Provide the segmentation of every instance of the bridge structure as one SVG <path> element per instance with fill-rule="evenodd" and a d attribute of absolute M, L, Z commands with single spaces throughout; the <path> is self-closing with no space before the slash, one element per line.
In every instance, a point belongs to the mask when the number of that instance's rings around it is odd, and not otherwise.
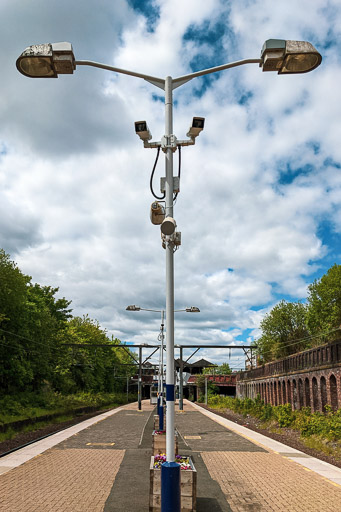
<path fill-rule="evenodd" d="M 126 351 L 132 358 L 133 362 L 126 365 L 129 366 L 138 366 L 138 372 L 137 380 L 138 384 L 138 409 L 141 410 L 142 405 L 142 388 L 143 384 L 151 385 L 153 382 L 153 377 L 150 375 L 143 375 L 142 370 L 151 368 L 145 364 L 161 349 L 161 345 L 149 344 L 146 343 L 142 344 L 127 345 L 123 344 L 83 344 L 67 343 L 62 346 L 80 350 L 95 350 L 99 347 L 109 349 L 121 349 Z M 183 383 L 183 373 L 184 365 L 201 349 L 227 349 L 231 351 L 232 349 L 243 350 L 246 360 L 252 369 L 253 359 L 254 359 L 252 351 L 256 349 L 256 345 L 224 345 L 192 344 L 180 345 L 176 344 L 174 347 L 180 351 L 179 368 L 179 409 L 183 411 L 183 400 L 184 396 Z M 195 349 L 193 353 L 188 357 L 186 361 L 183 360 L 183 349 Z M 154 349 L 144 360 L 143 356 L 142 349 Z M 135 356 L 135 354 L 130 351 L 138 348 L 139 353 L 138 360 Z M 150 365 L 156 369 L 159 365 Z M 162 350 L 166 350 L 165 346 Z M 194 395 L 197 396 L 197 391 Z"/>
<path fill-rule="evenodd" d="M 219 388 L 219 394 L 223 395 L 234 396 L 236 395 L 236 383 L 237 375 L 235 372 L 234 374 L 222 375 L 207 374 L 193 375 L 190 376 L 187 382 L 187 384 L 189 395 L 193 396 L 194 401 L 197 401 L 202 392 L 202 383 L 200 382 L 200 378 L 205 377 L 205 397 L 207 402 L 207 388 L 208 382 Z"/>
<path fill-rule="evenodd" d="M 310 407 L 312 411 L 325 412 L 327 404 L 334 410 L 341 408 L 341 339 L 333 342 L 300 352 L 282 359 L 237 374 L 236 389 L 236 396 L 240 398 L 255 398 L 259 394 L 264 401 L 272 405 L 291 404 L 293 410 L 297 410 L 303 407 Z"/>

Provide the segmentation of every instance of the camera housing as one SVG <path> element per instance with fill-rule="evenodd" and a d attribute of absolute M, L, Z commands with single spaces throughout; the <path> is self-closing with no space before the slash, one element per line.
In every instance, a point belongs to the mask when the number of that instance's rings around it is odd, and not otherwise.
<path fill-rule="evenodd" d="M 150 213 L 150 217 L 152 224 L 157 225 L 161 225 L 163 221 L 165 218 L 165 209 L 163 205 L 156 201 L 155 201 L 151 204 Z"/>
<path fill-rule="evenodd" d="M 201 117 L 193 117 L 192 124 L 189 129 L 187 136 L 193 139 L 193 138 L 197 137 L 204 128 L 205 120 L 205 118 Z"/>
<path fill-rule="evenodd" d="M 151 133 L 147 125 L 147 122 L 145 121 L 138 121 L 136 122 L 135 123 L 135 130 L 136 134 L 140 137 L 141 140 L 146 141 L 150 140 L 152 137 Z"/>

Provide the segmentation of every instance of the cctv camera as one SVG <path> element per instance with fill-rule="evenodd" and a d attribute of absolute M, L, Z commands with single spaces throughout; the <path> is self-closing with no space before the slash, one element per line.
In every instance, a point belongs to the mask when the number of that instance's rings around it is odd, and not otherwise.
<path fill-rule="evenodd" d="M 192 124 L 187 134 L 188 137 L 193 138 L 197 137 L 204 128 L 205 118 L 199 117 L 193 117 Z"/>
<path fill-rule="evenodd" d="M 165 210 L 163 206 L 159 202 L 155 201 L 154 201 L 151 206 L 150 212 L 150 216 L 151 222 L 155 225 L 161 225 L 165 217 Z"/>
<path fill-rule="evenodd" d="M 136 134 L 140 137 L 141 140 L 146 141 L 150 140 L 152 137 L 152 136 L 148 127 L 146 121 L 137 121 L 139 122 L 135 122 L 135 130 Z"/>

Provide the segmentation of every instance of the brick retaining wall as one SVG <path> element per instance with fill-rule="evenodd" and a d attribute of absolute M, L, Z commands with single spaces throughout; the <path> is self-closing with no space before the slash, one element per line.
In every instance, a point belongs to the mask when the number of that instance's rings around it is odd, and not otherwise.
<path fill-rule="evenodd" d="M 293 409 L 299 409 L 303 407 L 310 407 L 312 411 L 324 411 L 327 404 L 334 410 L 341 408 L 341 341 L 336 341 L 331 344 L 325 345 L 296 354 L 284 359 L 238 374 L 237 378 L 236 395 L 240 398 L 256 398 L 257 394 L 267 403 L 275 405 L 290 403 Z"/>

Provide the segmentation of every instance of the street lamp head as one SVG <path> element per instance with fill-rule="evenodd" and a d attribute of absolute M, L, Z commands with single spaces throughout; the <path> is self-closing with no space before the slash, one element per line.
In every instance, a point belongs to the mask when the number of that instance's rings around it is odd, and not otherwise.
<path fill-rule="evenodd" d="M 193 307 L 186 308 L 186 310 L 184 311 L 194 313 L 199 313 L 200 311 L 201 310 L 197 307 L 191 306 Z"/>
<path fill-rule="evenodd" d="M 72 74 L 75 68 L 75 60 L 71 43 L 65 42 L 49 44 L 45 44 L 33 45 L 25 49 L 25 50 L 16 61 L 16 65 L 19 72 L 26 76 L 34 78 L 57 78 L 59 74 Z"/>
<path fill-rule="evenodd" d="M 320 65 L 322 61 L 322 57 L 320 54 L 311 43 L 304 41 L 300 41 L 269 39 L 264 43 L 261 54 L 262 63 L 260 65 L 264 71 L 276 71 L 280 74 L 292 74 L 303 73 L 311 71 Z"/>
<path fill-rule="evenodd" d="M 138 306 L 134 305 L 130 305 L 126 307 L 126 310 L 129 311 L 140 311 L 141 308 Z"/>

